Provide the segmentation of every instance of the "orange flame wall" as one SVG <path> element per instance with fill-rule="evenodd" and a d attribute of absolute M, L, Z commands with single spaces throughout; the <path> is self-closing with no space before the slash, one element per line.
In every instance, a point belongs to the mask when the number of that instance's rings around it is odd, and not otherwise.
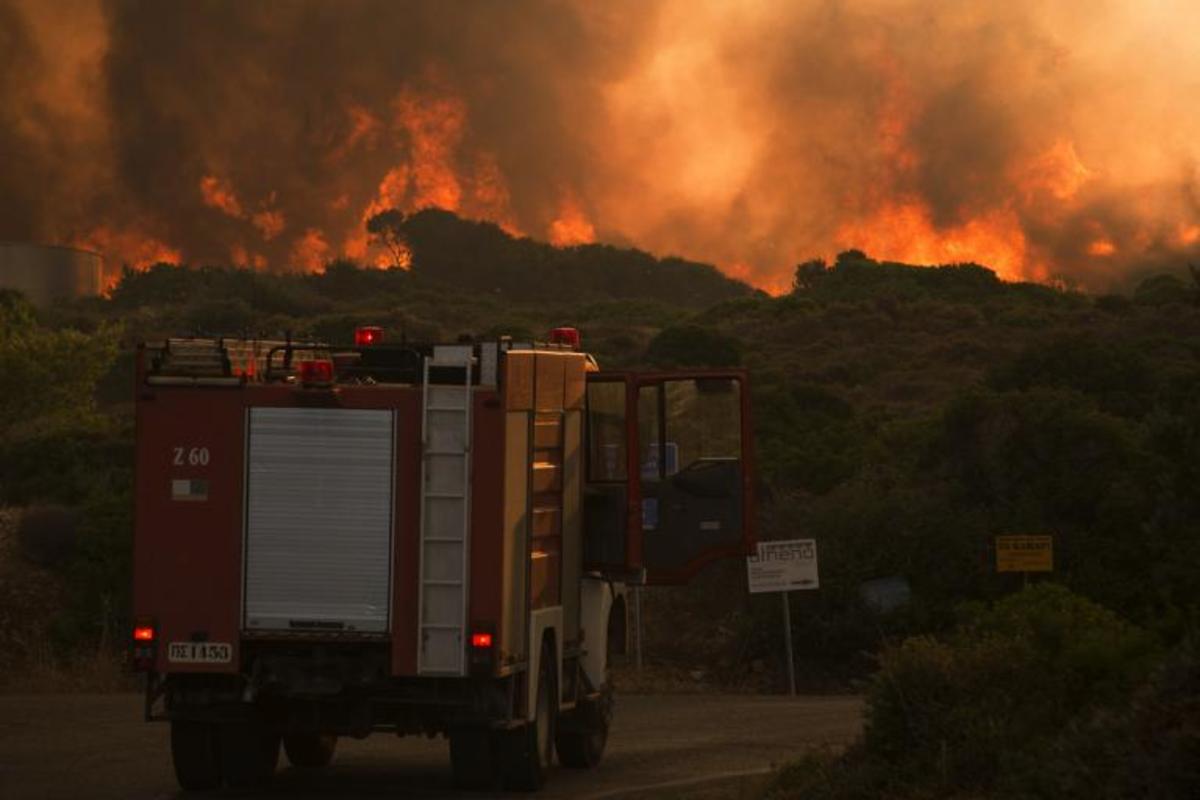
<path fill-rule="evenodd" d="M 1200 5 L 1190 0 L 941 3 L 932 0 L 575 2 L 551 0 L 474 4 L 355 2 L 185 4 L 108 0 L 12 0 L 0 6 L 6 48 L 0 54 L 0 238 L 65 241 L 103 250 L 111 267 L 163 260 L 313 271 L 339 255 L 380 267 L 407 265 L 407 254 L 372 244 L 364 221 L 381 210 L 438 206 L 566 247 L 599 240 L 707 261 L 767 289 L 784 290 L 796 262 L 856 247 L 877 258 L 923 263 L 976 261 L 1009 278 L 1060 281 L 1100 289 L 1151 269 L 1179 266 L 1200 249 L 1200 113 L 1192 85 L 1200 70 Z"/>

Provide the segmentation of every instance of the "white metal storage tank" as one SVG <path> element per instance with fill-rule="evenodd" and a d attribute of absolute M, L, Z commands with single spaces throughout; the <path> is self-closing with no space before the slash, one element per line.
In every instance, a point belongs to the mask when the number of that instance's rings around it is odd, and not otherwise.
<path fill-rule="evenodd" d="M 0 242 L 0 289 L 15 289 L 21 291 L 34 304 L 44 306 L 60 299 L 69 299 L 100 294 L 102 286 L 102 258 L 98 253 L 66 246 L 52 246 L 12 242 Z"/>

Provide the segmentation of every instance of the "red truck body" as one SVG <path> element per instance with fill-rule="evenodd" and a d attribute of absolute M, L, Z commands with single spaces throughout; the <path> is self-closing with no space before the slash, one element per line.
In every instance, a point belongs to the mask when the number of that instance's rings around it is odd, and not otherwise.
<path fill-rule="evenodd" d="M 742 370 L 604 374 L 577 348 L 577 333 L 561 344 L 515 346 L 508 342 L 421 347 L 379 347 L 377 330 L 365 346 L 181 339 L 139 349 L 136 391 L 136 504 L 134 546 L 135 664 L 147 674 L 147 716 L 171 721 L 177 775 L 185 788 L 209 788 L 262 776 L 275 757 L 252 742 L 283 742 L 293 763 L 318 763 L 332 755 L 333 737 L 382 730 L 448 734 L 458 783 L 482 786 L 500 774 L 510 786 L 539 786 L 556 743 L 562 763 L 589 767 L 599 760 L 611 710 L 607 660 L 624 649 L 624 586 L 626 581 L 681 582 L 713 559 L 744 554 L 753 544 L 747 377 Z"/>

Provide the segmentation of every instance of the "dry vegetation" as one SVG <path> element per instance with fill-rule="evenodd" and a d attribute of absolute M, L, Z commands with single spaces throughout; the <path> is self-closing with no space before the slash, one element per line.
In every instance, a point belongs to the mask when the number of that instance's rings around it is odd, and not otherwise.
<path fill-rule="evenodd" d="M 0 691 L 12 693 L 67 692 L 105 692 L 134 688 L 133 678 L 125 669 L 123 648 L 117 643 L 102 639 L 82 651 L 62 644 L 55 630 L 56 621 L 67 603 L 64 577 L 56 571 L 37 566 L 22 555 L 17 536 L 21 509 L 0 507 Z"/>

